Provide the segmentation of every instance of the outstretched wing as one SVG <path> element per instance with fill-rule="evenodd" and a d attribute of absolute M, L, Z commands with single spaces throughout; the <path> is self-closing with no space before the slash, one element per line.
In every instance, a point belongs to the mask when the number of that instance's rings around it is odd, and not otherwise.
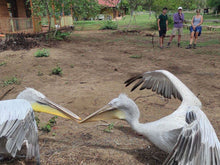
<path fill-rule="evenodd" d="M 204 113 L 200 111 L 194 112 L 195 111 L 191 111 L 186 113 L 186 120 L 187 124 L 183 129 L 180 134 L 176 143 L 172 151 L 168 156 L 163 165 L 215 165 L 219 165 L 220 163 L 220 144 L 218 140 L 214 130 Z M 198 115 L 198 120 L 197 118 Z"/>
<path fill-rule="evenodd" d="M 133 87 L 131 90 L 132 91 L 134 90 L 141 85 L 140 90 L 147 89 L 152 89 L 152 91 L 154 91 L 158 94 L 160 94 L 166 98 L 171 98 L 171 96 L 178 99 L 191 105 L 196 105 L 201 107 L 201 103 L 197 97 L 192 93 L 190 89 L 185 86 L 178 78 L 171 73 L 165 70 L 155 70 L 157 71 L 146 72 L 142 74 L 133 77 L 125 81 L 126 87 L 130 85 L 132 83 L 137 80 L 139 80 Z"/>
<path fill-rule="evenodd" d="M 20 150 L 23 144 L 26 142 L 27 146 L 27 153 L 26 157 L 29 159 L 35 157 L 38 162 L 39 162 L 39 153 L 38 136 L 38 132 L 37 128 L 33 111 L 30 104 L 26 101 L 25 100 L 15 99 L 16 100 L 12 100 L 0 101 L 0 115 L 1 113 L 0 122 L 0 153 L 6 154 L 10 154 L 13 157 L 15 157 L 18 150 Z"/>

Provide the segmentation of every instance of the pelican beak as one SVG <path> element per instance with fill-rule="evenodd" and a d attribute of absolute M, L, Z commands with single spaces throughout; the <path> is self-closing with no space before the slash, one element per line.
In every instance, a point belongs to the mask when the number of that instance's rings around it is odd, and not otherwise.
<path fill-rule="evenodd" d="M 76 120 L 81 120 L 81 118 L 69 110 L 51 101 L 47 98 L 44 98 L 37 102 L 32 103 L 32 107 L 34 111 L 38 112 L 42 112 L 58 116 L 69 119 Z"/>
<path fill-rule="evenodd" d="M 108 105 L 104 106 L 104 107 L 100 109 L 88 116 L 84 119 L 79 122 L 79 123 L 83 123 L 97 121 L 103 120 L 114 119 L 121 119 L 121 120 L 125 119 L 125 113 L 123 111 L 119 110 L 116 108 L 109 106 L 111 105 Z"/>

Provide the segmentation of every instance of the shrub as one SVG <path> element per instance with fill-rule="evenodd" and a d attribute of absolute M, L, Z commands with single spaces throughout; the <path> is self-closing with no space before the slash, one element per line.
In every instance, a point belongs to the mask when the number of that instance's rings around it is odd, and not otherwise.
<path fill-rule="evenodd" d="M 40 49 L 36 51 L 34 55 L 36 56 L 34 57 L 48 57 L 49 55 L 49 50 L 48 50 L 44 48 L 41 50 Z"/>
<path fill-rule="evenodd" d="M 53 37 L 57 40 L 64 40 L 68 38 L 69 38 L 71 33 L 69 32 L 65 32 L 57 31 L 55 37 Z"/>
<path fill-rule="evenodd" d="M 3 85 L 4 87 L 12 84 L 19 84 L 19 83 L 18 79 L 14 76 L 10 78 L 4 81 L 3 80 Z"/>
<path fill-rule="evenodd" d="M 103 26 L 101 26 L 100 30 L 108 30 L 109 29 L 114 30 L 118 29 L 118 27 L 117 23 L 110 20 L 109 20 L 105 22 L 104 22 Z"/>

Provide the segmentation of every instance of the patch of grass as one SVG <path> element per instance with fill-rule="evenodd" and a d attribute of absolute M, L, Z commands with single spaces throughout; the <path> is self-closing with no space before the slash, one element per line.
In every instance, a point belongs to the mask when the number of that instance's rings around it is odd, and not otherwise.
<path fill-rule="evenodd" d="M 49 133 L 47 132 L 51 132 L 52 128 L 56 123 L 57 116 L 52 117 L 50 120 L 49 120 L 47 124 L 43 125 L 40 129 L 41 131 Z"/>
<path fill-rule="evenodd" d="M 100 30 L 114 30 L 118 29 L 118 26 L 116 22 L 109 20 L 105 22 L 104 23 L 100 28 Z"/>
<path fill-rule="evenodd" d="M 48 57 L 49 55 L 49 50 L 48 50 L 44 48 L 42 49 L 40 51 L 40 49 L 35 52 L 34 56 L 37 57 Z"/>
<path fill-rule="evenodd" d="M 220 40 L 216 39 L 212 39 L 214 40 L 208 40 L 204 42 L 201 42 L 196 45 L 200 46 L 207 46 L 216 44 L 219 45 L 220 44 Z"/>
<path fill-rule="evenodd" d="M 13 84 L 19 84 L 20 83 L 18 79 L 14 76 L 10 78 L 8 78 L 8 79 L 3 81 L 3 87 Z"/>
<path fill-rule="evenodd" d="M 62 68 L 58 66 L 52 69 L 52 74 L 57 75 L 62 75 L 63 74 L 62 69 Z"/>
<path fill-rule="evenodd" d="M 104 132 L 111 133 L 113 128 L 114 128 L 114 124 L 112 123 L 110 124 L 109 124 L 107 128 L 103 130 Z"/>
<path fill-rule="evenodd" d="M 138 59 L 142 58 L 142 55 L 132 55 L 128 58 L 133 58 Z"/>
<path fill-rule="evenodd" d="M 6 65 L 7 63 L 6 62 L 2 62 L 1 61 L 0 66 Z"/>

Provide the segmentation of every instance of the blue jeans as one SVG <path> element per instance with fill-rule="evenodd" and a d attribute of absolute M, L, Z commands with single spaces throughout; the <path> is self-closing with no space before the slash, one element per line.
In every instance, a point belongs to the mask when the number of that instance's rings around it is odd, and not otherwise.
<path fill-rule="evenodd" d="M 190 32 L 191 34 L 194 30 L 195 33 L 198 32 L 199 33 L 198 36 L 200 36 L 202 31 L 202 26 L 197 26 L 195 29 L 195 31 L 191 25 L 190 27 Z M 195 35 L 195 34 L 194 34 L 194 35 Z"/>

